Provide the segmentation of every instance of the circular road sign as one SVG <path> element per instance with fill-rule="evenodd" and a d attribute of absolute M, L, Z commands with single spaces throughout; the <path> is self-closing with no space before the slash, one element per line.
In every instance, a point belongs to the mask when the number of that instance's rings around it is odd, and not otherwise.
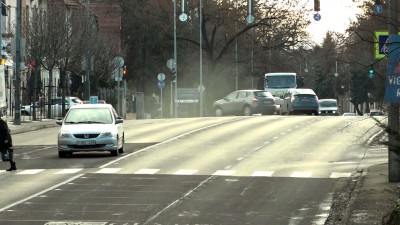
<path fill-rule="evenodd" d="M 169 59 L 167 62 L 167 66 L 171 71 L 174 67 L 174 59 Z"/>
<path fill-rule="evenodd" d="M 165 79 L 165 74 L 161 73 L 160 74 L 159 73 L 157 77 L 159 81 L 164 81 Z"/>
<path fill-rule="evenodd" d="M 179 19 L 183 22 L 185 22 L 186 21 L 188 17 L 186 13 L 182 13 L 179 17 Z"/>
<path fill-rule="evenodd" d="M 161 89 L 165 87 L 165 82 L 163 81 L 159 81 L 158 83 L 158 87 Z"/>
<path fill-rule="evenodd" d="M 374 12 L 377 14 L 381 14 L 383 12 L 383 8 L 382 5 L 375 5 L 374 8 Z"/>
<path fill-rule="evenodd" d="M 253 15 L 248 15 L 246 19 L 247 23 L 249 24 L 253 23 L 255 18 L 254 17 Z"/>
<path fill-rule="evenodd" d="M 319 13 L 315 13 L 317 14 L 313 14 L 315 15 L 313 16 L 315 21 L 319 21 L 321 19 L 321 15 Z"/>

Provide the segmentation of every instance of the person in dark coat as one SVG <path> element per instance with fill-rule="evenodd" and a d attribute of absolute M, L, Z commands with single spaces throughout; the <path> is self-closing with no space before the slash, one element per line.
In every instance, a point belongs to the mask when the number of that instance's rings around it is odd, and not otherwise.
<path fill-rule="evenodd" d="M 6 171 L 10 171 L 17 170 L 16 165 L 16 164 L 13 160 L 13 149 L 11 148 L 12 146 L 12 139 L 10 131 L 7 124 L 4 120 L 0 118 L 0 150 L 2 151 L 6 149 L 9 149 L 10 153 L 10 168 L 8 169 L 6 169 Z"/>

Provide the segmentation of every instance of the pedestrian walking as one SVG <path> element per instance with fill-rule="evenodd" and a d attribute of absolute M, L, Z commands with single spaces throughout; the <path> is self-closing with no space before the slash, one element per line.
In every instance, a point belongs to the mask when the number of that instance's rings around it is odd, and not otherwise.
<path fill-rule="evenodd" d="M 0 149 L 2 152 L 9 151 L 9 156 L 10 168 L 8 169 L 6 169 L 6 171 L 10 171 L 17 170 L 16 165 L 16 164 L 13 160 L 12 138 L 10 131 L 8 127 L 7 122 L 0 118 Z"/>

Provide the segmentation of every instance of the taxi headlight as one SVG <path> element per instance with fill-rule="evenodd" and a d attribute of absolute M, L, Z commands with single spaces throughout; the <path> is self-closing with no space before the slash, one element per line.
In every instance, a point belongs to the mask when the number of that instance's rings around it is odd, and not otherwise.
<path fill-rule="evenodd" d="M 101 134 L 100 137 L 100 138 L 113 137 L 112 132 L 105 132 Z"/>
<path fill-rule="evenodd" d="M 59 138 L 70 138 L 73 136 L 68 132 L 64 131 L 60 131 L 59 136 Z"/>

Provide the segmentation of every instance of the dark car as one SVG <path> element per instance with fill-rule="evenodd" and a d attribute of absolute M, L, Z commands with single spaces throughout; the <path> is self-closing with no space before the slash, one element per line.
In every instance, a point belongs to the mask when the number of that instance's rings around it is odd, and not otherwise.
<path fill-rule="evenodd" d="M 298 115 L 304 114 L 311 115 L 319 115 L 319 106 L 318 97 L 312 89 L 308 89 L 304 88 L 306 89 L 292 89 L 287 92 L 284 97 L 284 101 L 281 104 L 280 108 L 281 112 L 283 112 L 287 114 Z"/>
<path fill-rule="evenodd" d="M 219 100 L 215 101 L 213 105 L 214 111 L 216 116 L 229 115 L 240 115 L 249 116 L 253 114 L 257 114 L 270 115 L 274 114 L 275 110 L 276 110 L 275 99 L 270 92 L 261 90 L 239 90 L 230 93 L 225 97 Z"/>

